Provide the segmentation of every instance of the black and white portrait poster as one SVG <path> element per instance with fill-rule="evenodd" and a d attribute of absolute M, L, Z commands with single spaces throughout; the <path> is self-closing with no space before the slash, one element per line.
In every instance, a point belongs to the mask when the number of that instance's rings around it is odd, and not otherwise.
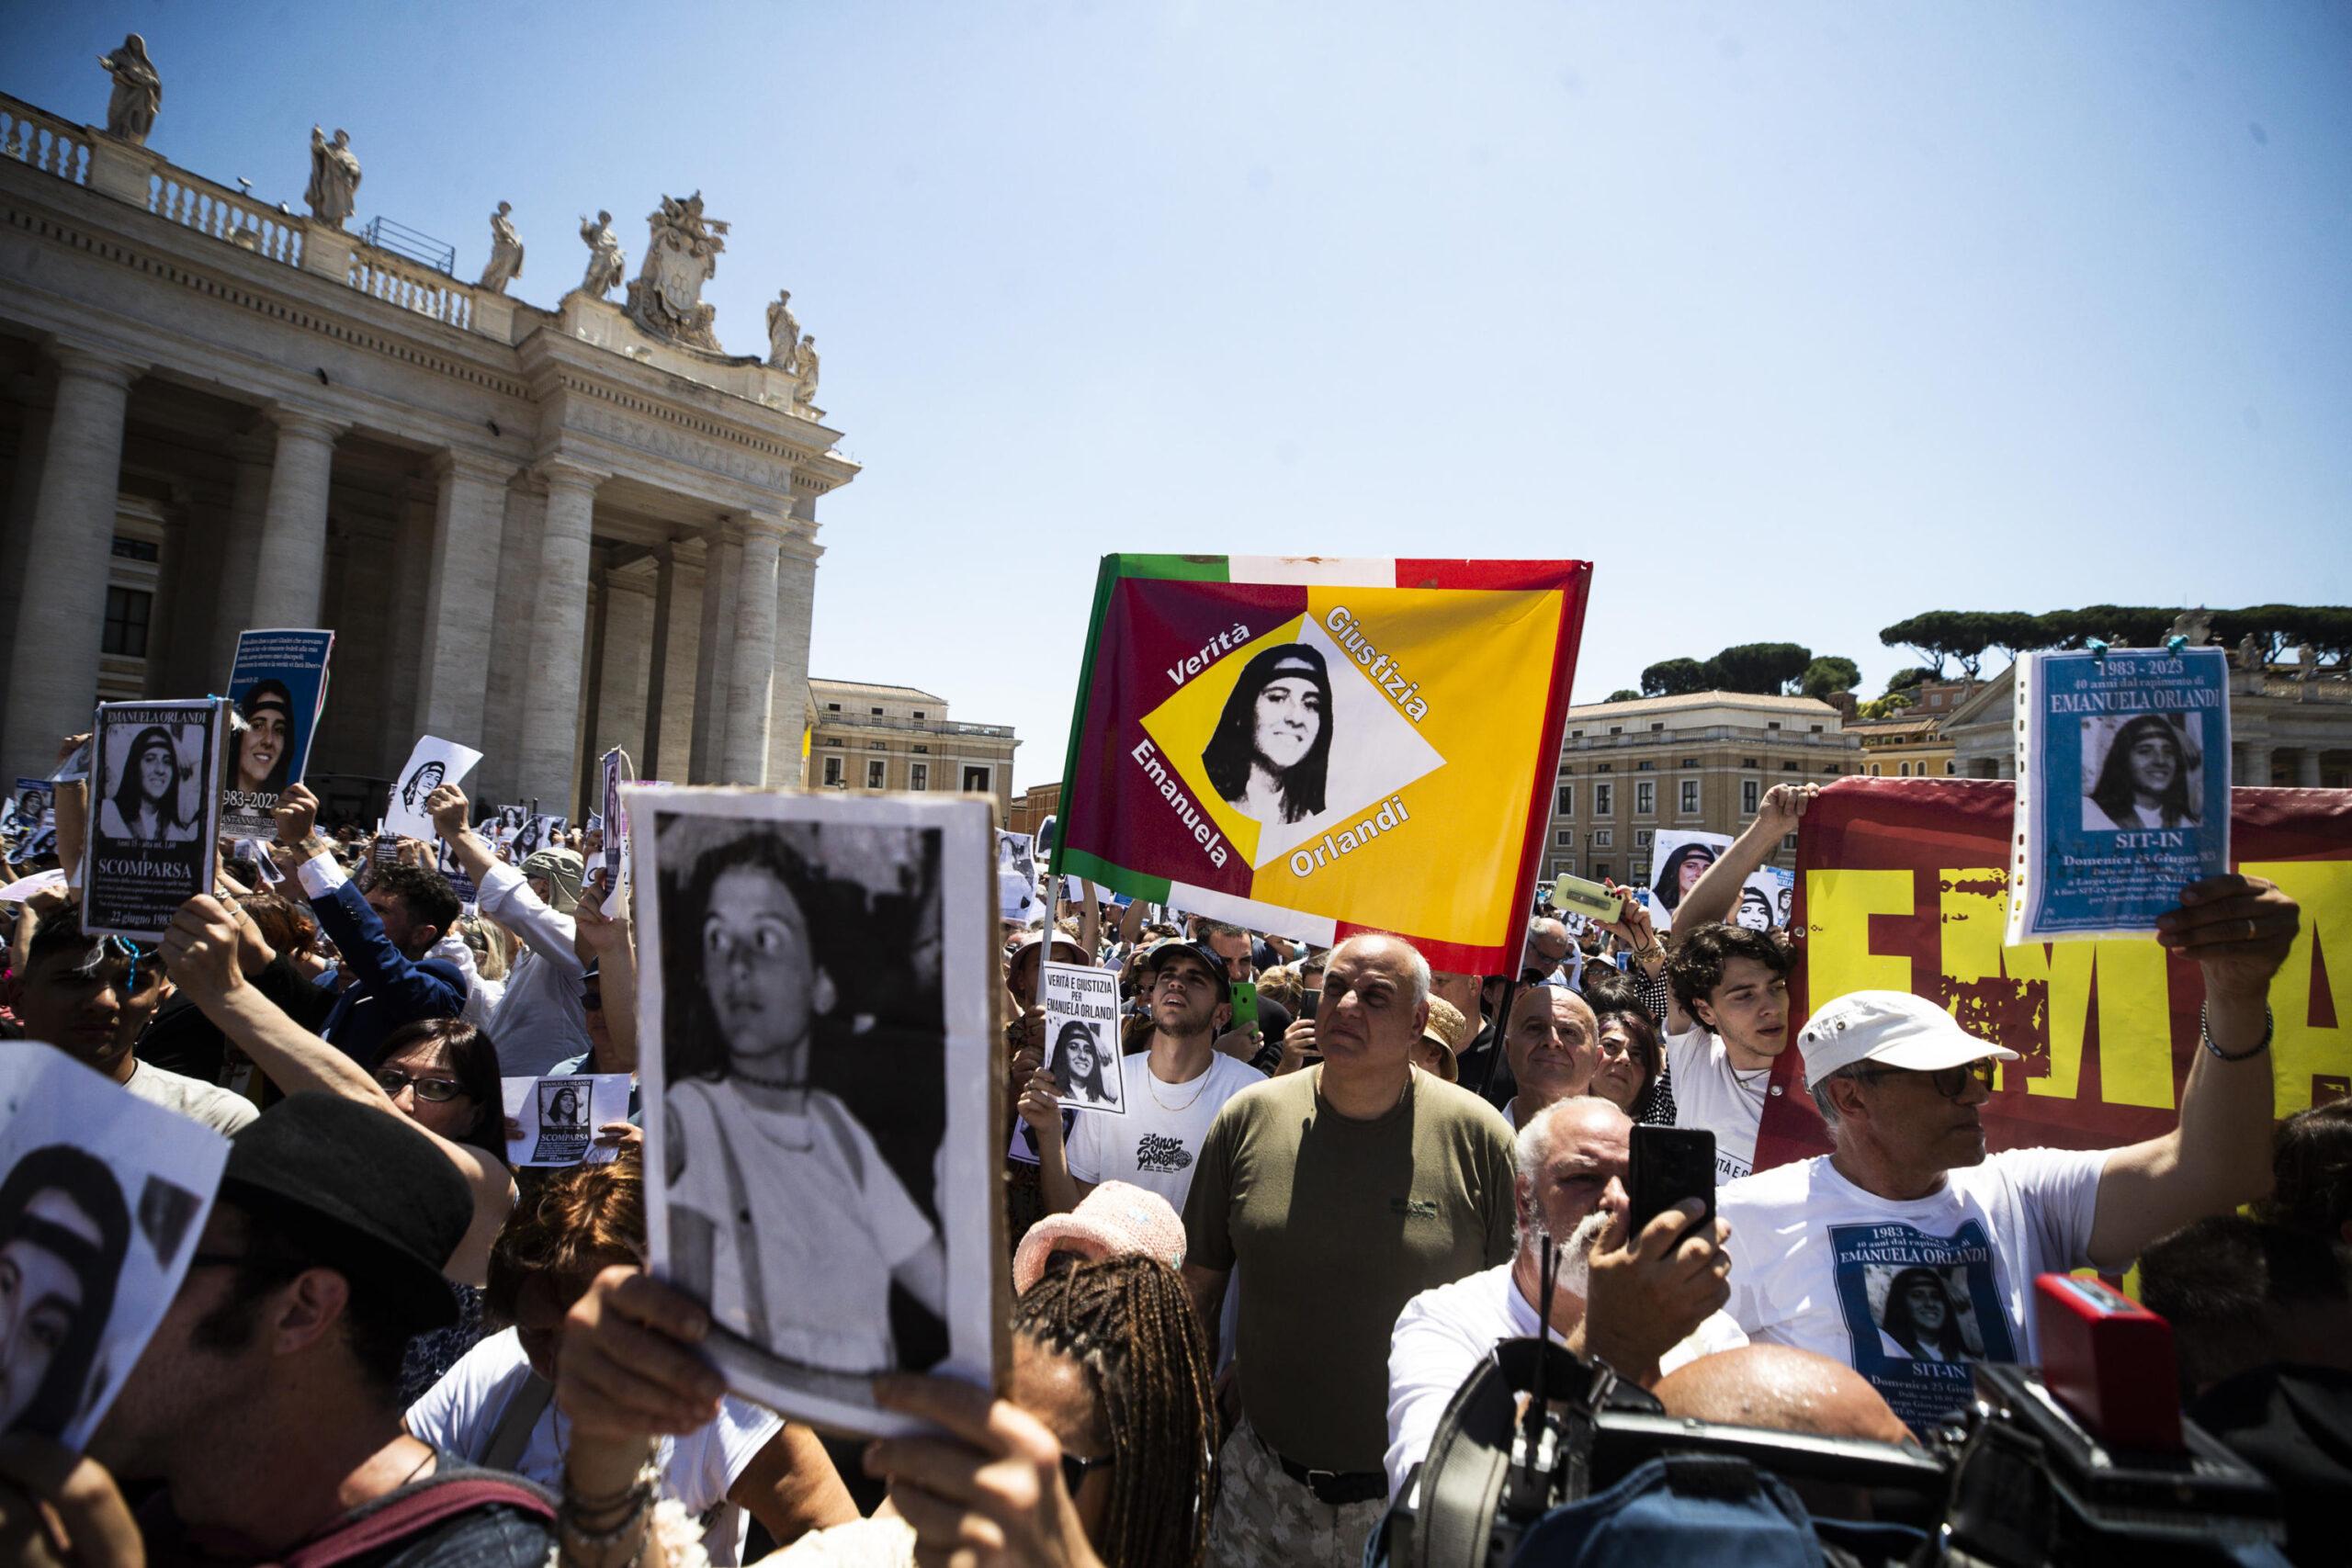
<path fill-rule="evenodd" d="M 95 724 L 91 811 L 84 870 L 83 928 L 86 933 L 158 941 L 181 903 L 212 889 L 225 704 L 210 698 L 179 702 L 100 705 Z"/>
<path fill-rule="evenodd" d="M 1043 908 L 1038 894 L 1038 878 L 1032 837 L 1027 835 L 997 829 L 995 835 L 999 915 L 1004 920 L 1025 922 L 1037 919 Z"/>
<path fill-rule="evenodd" d="M 1676 908 L 1710 866 L 1732 845 L 1732 838 L 1722 834 L 1661 829 L 1655 834 L 1649 899 L 1644 900 L 1658 931 L 1669 930 Z"/>
<path fill-rule="evenodd" d="M 390 792 L 383 821 L 383 830 L 396 838 L 411 838 L 431 843 L 437 835 L 424 804 L 434 789 L 444 784 L 458 784 L 480 761 L 483 753 L 458 743 L 430 736 L 420 738 Z"/>
<path fill-rule="evenodd" d="M 1091 1111 L 1124 1114 L 1125 1107 L 1118 1024 L 1119 1002 L 1117 976 L 1110 971 L 1089 966 L 1048 962 L 1043 965 L 1048 1071 L 1056 1081 L 1057 1103 Z"/>
<path fill-rule="evenodd" d="M 791 1416 L 876 1434 L 916 1429 L 874 1405 L 871 1380 L 879 1372 L 935 1371 L 997 1387 L 1003 1364 L 1004 1248 L 998 1191 L 1004 1087 L 996 1065 L 995 845 L 988 801 L 625 786 L 642 965 L 639 997 L 651 1261 L 656 1271 L 708 1305 L 715 1326 L 706 1347 L 737 1392 Z"/>
<path fill-rule="evenodd" d="M 204 1125 L 133 1096 L 61 1050 L 25 1044 L 0 1053 L 0 1431 L 38 1433 L 78 1451 L 98 1424 L 173 1299 L 217 1189 L 229 1142 Z"/>
<path fill-rule="evenodd" d="M 625 1074 L 582 1074 L 502 1079 L 502 1096 L 506 1118 L 519 1134 L 506 1139 L 507 1162 L 510 1167 L 556 1167 L 608 1162 L 617 1156 L 617 1146 L 594 1144 L 597 1129 L 628 1120 L 629 1106 L 629 1076 Z"/>

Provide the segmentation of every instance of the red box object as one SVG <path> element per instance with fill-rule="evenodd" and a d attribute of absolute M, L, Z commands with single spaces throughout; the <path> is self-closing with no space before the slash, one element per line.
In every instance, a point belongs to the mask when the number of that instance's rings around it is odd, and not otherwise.
<path fill-rule="evenodd" d="M 2178 1374 L 2170 1325 L 2165 1319 L 2097 1280 L 2045 1272 L 2035 1280 L 2036 1312 L 2044 1387 L 2104 1442 L 2112 1448 L 2149 1451 L 2178 1451 L 2183 1449 Z"/>

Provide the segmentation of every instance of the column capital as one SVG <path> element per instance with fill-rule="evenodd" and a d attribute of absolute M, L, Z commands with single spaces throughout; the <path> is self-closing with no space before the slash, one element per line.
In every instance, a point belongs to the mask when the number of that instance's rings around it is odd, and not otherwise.
<path fill-rule="evenodd" d="M 781 547 L 792 537 L 789 521 L 781 513 L 752 513 L 740 519 L 741 533 L 747 543 L 755 538 L 765 540 L 772 539 Z"/>
<path fill-rule="evenodd" d="M 531 468 L 534 477 L 551 491 L 560 488 L 586 490 L 592 493 L 606 479 L 612 477 L 609 471 L 593 467 L 570 457 L 559 455 L 541 459 Z"/>
<path fill-rule="evenodd" d="M 347 423 L 334 421 L 319 412 L 283 402 L 274 402 L 266 406 L 263 412 L 267 421 L 275 425 L 280 436 L 333 444 L 349 426 Z"/>
<path fill-rule="evenodd" d="M 434 452 L 429 466 L 436 479 L 446 480 L 453 477 L 465 481 L 503 487 L 513 478 L 520 465 L 500 455 L 469 449 L 452 447 Z"/>
<path fill-rule="evenodd" d="M 796 529 L 788 532 L 782 545 L 782 553 L 785 557 L 812 565 L 824 554 L 824 547 L 818 545 L 810 535 Z"/>
<path fill-rule="evenodd" d="M 99 381 L 126 389 L 149 368 L 141 362 L 127 359 L 116 354 L 66 339 L 52 337 L 45 346 L 49 356 L 57 365 L 61 377 Z"/>

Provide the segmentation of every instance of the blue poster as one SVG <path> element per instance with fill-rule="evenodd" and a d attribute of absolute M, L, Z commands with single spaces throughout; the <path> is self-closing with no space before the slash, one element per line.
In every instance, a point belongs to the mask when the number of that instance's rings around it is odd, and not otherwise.
<path fill-rule="evenodd" d="M 1971 1218 L 1951 1236 L 1936 1237 L 1901 1222 L 1827 1227 L 1837 1293 L 1852 1348 L 1851 1365 L 1872 1383 L 1898 1416 L 1918 1432 L 1969 1404 L 1973 1361 L 2014 1361 L 2017 1357 L 1995 1279 L 1992 1252 L 1981 1223 Z"/>
<path fill-rule="evenodd" d="M 276 829 L 272 814 L 279 793 L 303 777 L 323 702 L 334 635 L 330 630 L 278 629 L 241 632 L 228 689 L 235 715 L 223 787 L 222 830 L 233 837 L 273 838 Z"/>
<path fill-rule="evenodd" d="M 2152 934 L 2157 916 L 2177 905 L 2181 887 L 2228 870 L 2231 750 L 2226 655 L 2217 648 L 2025 654 L 2017 672 L 2017 798 L 2007 942 Z"/>

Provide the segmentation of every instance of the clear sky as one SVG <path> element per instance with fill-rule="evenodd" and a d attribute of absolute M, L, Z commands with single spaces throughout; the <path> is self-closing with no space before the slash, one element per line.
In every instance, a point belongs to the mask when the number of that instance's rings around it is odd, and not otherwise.
<path fill-rule="evenodd" d="M 166 83 L 153 147 L 198 172 L 299 202 L 311 124 L 348 127 L 366 170 L 358 207 L 457 243 L 462 276 L 483 265 L 492 206 L 511 199 L 529 249 L 519 297 L 548 306 L 581 276 L 578 214 L 609 207 L 635 266 L 658 196 L 695 190 L 734 229 L 708 298 L 730 351 L 765 352 L 763 305 L 784 285 L 824 356 L 822 402 L 865 475 L 825 502 L 811 672 L 925 686 L 963 717 L 1018 727 L 1021 785 L 1058 778 L 1095 561 L 1106 550 L 1589 558 L 1597 573 L 1575 694 L 1594 701 L 1661 658 L 1783 639 L 1857 659 L 1871 694 L 1911 656 L 1878 645 L 1877 628 L 1926 608 L 2352 601 L 2352 7 L 2342 4 L 1510 5 L 1198 3 L 274 5 L 0 0 L 0 88 L 83 120 L 102 121 L 107 83 L 93 56 L 140 29 Z"/>

